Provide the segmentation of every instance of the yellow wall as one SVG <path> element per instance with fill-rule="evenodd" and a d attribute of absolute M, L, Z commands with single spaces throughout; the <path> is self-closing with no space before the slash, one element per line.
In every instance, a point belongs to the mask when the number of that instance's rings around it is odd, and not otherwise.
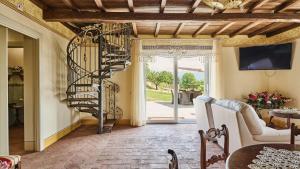
<path fill-rule="evenodd" d="M 224 87 L 223 86 L 224 92 L 224 98 L 239 99 L 239 100 L 251 92 L 262 91 L 267 90 L 268 88 L 268 80 L 264 73 L 264 71 L 239 71 L 238 60 L 238 48 L 230 47 L 224 47 L 222 48 L 222 52 L 221 54 L 222 58 L 221 62 L 222 62 L 223 81 Z"/>
<path fill-rule="evenodd" d="M 110 80 L 116 83 L 120 86 L 120 91 L 117 95 L 117 106 L 119 106 L 123 111 L 123 118 L 121 119 L 130 119 L 131 107 L 131 82 L 132 78 L 131 69 L 129 65 L 129 68 L 123 71 L 119 72 L 115 72 Z"/>
<path fill-rule="evenodd" d="M 9 48 L 8 51 L 8 66 L 11 67 L 15 67 L 19 66 L 23 67 L 23 48 Z"/>
<path fill-rule="evenodd" d="M 293 106 L 295 106 L 300 109 L 300 77 L 299 79 L 300 73 L 300 39 L 298 39 L 294 44 L 294 49 L 293 60 L 292 69 L 290 70 L 283 70 L 271 72 L 275 74 L 269 78 L 269 82 L 270 90 L 274 91 L 278 91 L 294 99 L 292 103 Z"/>

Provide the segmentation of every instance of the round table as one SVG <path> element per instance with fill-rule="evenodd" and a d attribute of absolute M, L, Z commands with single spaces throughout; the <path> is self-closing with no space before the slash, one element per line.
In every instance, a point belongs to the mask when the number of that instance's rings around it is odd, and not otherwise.
<path fill-rule="evenodd" d="M 270 147 L 278 149 L 286 149 L 292 151 L 300 151 L 300 145 L 284 144 L 256 144 L 258 145 L 254 145 L 243 147 L 237 150 L 231 154 L 228 158 L 226 162 L 226 169 L 248 169 L 248 165 L 251 164 L 253 159 L 256 159 L 256 157 L 259 153 L 259 151 L 263 150 L 263 147 Z"/>
<path fill-rule="evenodd" d="M 300 113 L 296 112 L 287 112 L 287 110 L 271 110 L 273 111 L 269 111 L 270 119 L 269 123 L 271 124 L 271 122 L 275 115 L 275 117 L 277 117 L 286 118 L 287 120 L 287 128 L 290 128 L 291 126 L 290 119 L 300 119 Z"/>

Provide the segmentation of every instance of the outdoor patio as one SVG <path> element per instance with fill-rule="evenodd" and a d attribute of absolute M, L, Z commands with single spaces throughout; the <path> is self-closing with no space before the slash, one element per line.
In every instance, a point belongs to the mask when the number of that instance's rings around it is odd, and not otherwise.
<path fill-rule="evenodd" d="M 158 120 L 169 119 L 174 117 L 174 104 L 172 104 L 169 102 L 161 102 L 147 101 L 146 107 L 147 115 L 147 119 L 150 120 Z M 195 111 L 193 105 L 178 105 L 178 119 L 181 120 L 194 120 L 196 119 L 195 115 Z"/>

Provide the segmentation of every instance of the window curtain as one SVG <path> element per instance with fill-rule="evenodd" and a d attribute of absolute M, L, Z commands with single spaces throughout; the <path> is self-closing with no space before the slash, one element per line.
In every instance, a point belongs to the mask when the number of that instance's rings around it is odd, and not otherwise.
<path fill-rule="evenodd" d="M 217 99 L 224 98 L 224 83 L 222 67 L 222 59 L 223 61 L 222 54 L 222 48 L 221 41 L 217 39 L 216 38 L 213 42 L 213 50 L 214 56 L 211 62 L 210 81 L 210 96 L 215 98 Z"/>
<path fill-rule="evenodd" d="M 144 75 L 144 68 L 142 58 L 140 57 L 141 47 L 141 40 L 133 40 L 132 43 L 132 104 L 131 125 L 134 126 L 142 126 L 146 124 L 146 117 L 145 100 L 145 96 Z"/>

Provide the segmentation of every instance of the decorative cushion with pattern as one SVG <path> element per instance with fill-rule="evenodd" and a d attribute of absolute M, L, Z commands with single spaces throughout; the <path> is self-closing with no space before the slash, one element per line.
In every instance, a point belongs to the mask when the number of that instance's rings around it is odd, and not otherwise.
<path fill-rule="evenodd" d="M 8 156 L 0 156 L 0 169 L 6 169 L 15 168 L 13 167 L 20 163 L 21 159 L 21 156 L 17 155 L 10 155 Z M 7 166 L 8 164 L 8 168 L 4 168 Z"/>

